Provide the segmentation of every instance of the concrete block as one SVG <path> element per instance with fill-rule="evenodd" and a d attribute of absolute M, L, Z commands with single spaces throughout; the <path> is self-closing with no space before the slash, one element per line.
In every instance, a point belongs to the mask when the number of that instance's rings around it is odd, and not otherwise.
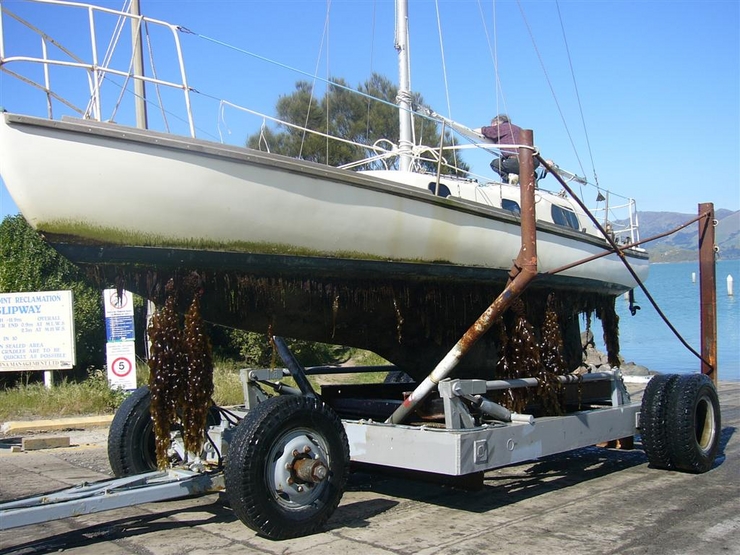
<path fill-rule="evenodd" d="M 72 429 L 84 429 L 94 427 L 102 427 L 109 426 L 113 418 L 113 415 L 101 415 L 97 416 L 80 416 L 65 418 L 42 420 L 20 421 L 10 421 L 6 422 L 0 427 L 0 431 L 5 434 L 20 434 L 32 431 L 46 431 Z"/>
<path fill-rule="evenodd" d="M 70 445 L 70 438 L 67 436 L 60 436 L 58 437 L 49 437 L 27 438 L 22 438 L 22 449 L 25 451 L 47 449 L 69 447 Z"/>

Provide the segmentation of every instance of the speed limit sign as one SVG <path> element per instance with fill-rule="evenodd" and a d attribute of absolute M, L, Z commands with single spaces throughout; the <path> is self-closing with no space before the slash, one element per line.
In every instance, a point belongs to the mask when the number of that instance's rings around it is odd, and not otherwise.
<path fill-rule="evenodd" d="M 111 363 L 111 372 L 116 376 L 120 378 L 124 378 L 129 375 L 130 372 L 132 372 L 133 366 L 132 362 L 129 358 L 125 357 L 119 357 Z"/>
<path fill-rule="evenodd" d="M 135 344 L 133 341 L 122 341 L 124 342 L 110 343 L 106 344 L 107 364 L 107 376 L 111 388 L 120 388 L 128 390 L 136 388 Z"/>

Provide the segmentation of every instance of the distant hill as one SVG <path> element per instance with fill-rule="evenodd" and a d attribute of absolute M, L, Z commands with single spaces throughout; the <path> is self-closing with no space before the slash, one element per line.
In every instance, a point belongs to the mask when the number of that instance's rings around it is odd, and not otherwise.
<path fill-rule="evenodd" d="M 695 223 L 677 233 L 646 244 L 645 248 L 650 252 L 652 262 L 676 262 L 697 260 L 698 252 L 698 224 Z M 740 211 L 732 211 L 724 209 L 717 209 L 714 214 L 718 222 L 715 232 L 716 243 L 719 248 L 719 255 L 721 259 L 740 259 Z M 671 212 L 647 212 L 638 212 L 638 219 L 640 226 L 640 238 L 645 239 L 669 231 L 694 218 L 697 214 L 686 214 Z"/>

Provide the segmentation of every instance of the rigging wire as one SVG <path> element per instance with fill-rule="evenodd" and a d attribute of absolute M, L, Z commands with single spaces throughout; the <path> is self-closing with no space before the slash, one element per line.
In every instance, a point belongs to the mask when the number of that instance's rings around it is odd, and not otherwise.
<path fill-rule="evenodd" d="M 108 67 L 112 58 L 114 51 L 126 22 L 130 18 L 120 15 L 117 20 L 103 59 L 102 67 Z M 85 110 L 85 116 L 93 111 L 95 101 L 94 96 L 91 97 Z M 96 75 L 97 86 L 98 93 L 101 86 L 106 77 L 104 72 Z M 129 12 L 131 0 L 125 0 L 121 9 L 122 12 Z M 118 108 L 118 103 L 114 108 L 114 114 Z M 129 74 L 133 65 L 133 59 L 129 70 Z M 102 114 L 98 114 L 98 118 L 102 119 Z M 119 97 L 119 103 L 122 101 Z M 126 83 L 129 81 L 127 77 Z"/>
<path fill-rule="evenodd" d="M 158 79 L 157 72 L 154 62 L 154 56 L 148 24 L 145 20 L 144 24 L 144 28 L 149 56 L 149 60 L 152 74 L 155 79 Z M 160 110 L 165 128 L 168 133 L 171 132 L 164 107 L 164 102 L 161 95 L 160 84 L 155 82 L 154 84 Z"/>
<path fill-rule="evenodd" d="M 328 0 L 323 31 L 318 54 L 314 71 L 309 99 L 306 113 L 306 117 L 304 121 L 304 130 L 302 135 L 300 148 L 299 151 L 299 157 L 302 157 L 303 148 L 305 145 L 306 138 L 312 105 L 314 98 L 314 93 L 317 80 L 321 80 L 330 85 L 330 79 L 322 79 L 318 77 L 318 73 L 321 57 L 322 51 L 323 53 L 325 41 L 329 42 L 327 37 L 328 31 L 329 19 L 331 0 Z"/>
<path fill-rule="evenodd" d="M 374 52 L 376 25 L 376 18 L 377 2 L 373 2 L 373 8 L 371 26 L 370 62 L 369 66 L 371 78 L 372 79 L 373 74 Z M 370 136 L 371 107 L 372 103 L 368 98 L 367 103 L 366 128 L 366 137 Z"/>
<path fill-rule="evenodd" d="M 494 69 L 496 115 L 502 113 L 499 102 L 499 96 L 504 106 L 503 113 L 508 113 L 507 105 L 500 79 L 498 64 L 497 18 L 496 0 L 492 1 L 493 34 L 494 38 L 493 45 L 491 40 L 485 15 L 481 4 L 481 0 L 478 0 L 478 6 L 485 35 L 488 46 L 489 54 L 491 57 Z"/>
<path fill-rule="evenodd" d="M 10 71 L 4 63 L 0 65 L 0 70 L 11 76 L 16 78 L 25 83 L 44 92 L 47 97 L 49 116 L 51 119 L 51 104 L 49 97 L 57 100 L 82 116 L 84 112 L 79 108 L 56 93 L 50 90 L 44 85 L 37 83 L 31 79 L 12 71 Z M 45 42 L 51 44 L 66 54 L 73 60 L 81 64 L 85 64 L 85 61 L 77 56 L 46 33 L 11 11 L 2 5 L 0 9 L 2 13 L 14 19 L 35 33 Z"/>
<path fill-rule="evenodd" d="M 577 82 L 568 43 L 562 16 L 558 0 L 556 0 L 555 3 L 557 11 L 569 66 L 576 96 L 586 141 L 593 172 L 595 185 L 599 190 L 599 183 L 594 161 L 593 154 L 584 115 L 583 108 L 580 96 Z"/>
<path fill-rule="evenodd" d="M 650 303 L 664 322 L 682 344 L 701 361 L 709 367 L 714 368 L 714 366 L 708 361 L 690 345 L 673 325 L 661 309 L 643 282 L 627 260 L 623 251 L 601 225 L 596 218 L 583 202 L 557 173 L 553 172 L 553 169 L 547 161 L 538 154 L 535 156 L 545 168 L 554 175 L 560 184 L 584 211 L 591 221 L 604 237 L 618 256 L 643 292 Z M 698 219 L 705 219 L 709 217 L 709 213 L 705 213 L 700 215 Z"/>
<path fill-rule="evenodd" d="M 554 89 L 553 85 L 546 68 L 532 31 L 521 3 L 521 0 L 517 0 L 517 4 L 519 8 L 522 18 L 539 61 L 556 106 L 559 113 L 580 168 L 582 173 L 585 175 L 585 170 L 579 156 L 571 133 Z M 581 192 L 583 195 L 582 187 Z"/>
<path fill-rule="evenodd" d="M 115 118 L 122 103 L 125 93 L 128 92 L 128 85 L 131 79 L 133 72 L 134 59 L 133 56 L 130 60 L 126 78 L 125 78 L 122 86 L 120 86 L 120 93 L 111 113 L 110 121 L 115 121 Z M 93 111 L 94 105 L 94 97 L 89 100 L 88 108 L 85 113 L 85 118 L 91 112 Z M 103 78 L 108 80 L 108 78 L 103 71 Z M 98 114 L 98 117 L 102 119 L 102 114 Z M 135 92 L 133 92 L 135 98 L 137 96 Z M 111 79 L 110 82 L 114 82 Z"/>
<path fill-rule="evenodd" d="M 439 0 L 435 0 L 435 5 L 437 21 L 438 35 L 440 48 L 445 94 L 448 116 L 452 120 L 452 113 L 449 88 L 443 37 L 439 7 Z M 454 149 L 453 154 L 454 164 L 457 165 L 457 153 Z M 444 145 L 444 124 L 442 130 L 441 144 Z"/>
<path fill-rule="evenodd" d="M 325 59 L 326 67 L 325 71 L 326 79 L 329 80 L 331 76 L 330 69 L 330 41 L 331 37 L 330 30 L 330 22 L 331 0 L 327 0 L 326 7 L 325 24 L 324 31 L 326 42 L 326 57 Z M 328 136 L 330 132 L 331 91 L 331 87 L 327 87 L 324 97 L 325 101 L 324 113 L 325 117 L 325 131 Z M 325 163 L 329 166 L 330 156 L 330 142 L 328 138 L 325 141 Z"/>

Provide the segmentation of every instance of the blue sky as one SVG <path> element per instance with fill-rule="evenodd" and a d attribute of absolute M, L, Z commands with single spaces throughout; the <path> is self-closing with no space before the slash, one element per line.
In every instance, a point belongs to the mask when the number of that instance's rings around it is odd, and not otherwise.
<path fill-rule="evenodd" d="M 409 0 L 412 71 L 412 86 L 434 110 L 472 128 L 484 125 L 498 112 L 507 112 L 516 124 L 535 130 L 535 141 L 544 156 L 594 181 L 595 171 L 601 186 L 637 200 L 638 210 L 695 213 L 699 202 L 714 202 L 716 208 L 740 210 L 740 4 L 737 0 L 707 1 L 573 1 Z M 188 1 L 140 0 L 144 14 L 189 28 L 197 35 L 180 34 L 190 86 L 200 92 L 193 97 L 198 136 L 206 138 L 239 144 L 258 129 L 263 120 L 232 109 L 219 110 L 217 99 L 224 99 L 271 115 L 279 95 L 290 94 L 296 81 L 310 78 L 287 70 L 286 65 L 311 75 L 342 77 L 355 87 L 375 70 L 397 82 L 397 64 L 393 42 L 393 4 L 392 0 Z M 29 2 L 3 1 L 3 6 L 25 18 L 82 56 L 89 57 L 85 14 Z M 0 105 L 12 112 L 45 115 L 45 97 L 5 73 L 0 73 Z M 5 56 L 40 52 L 37 40 L 6 17 Z M 160 76 L 175 76 L 177 68 L 168 35 L 152 32 L 155 66 Z M 78 100 L 79 73 L 73 80 L 60 71 L 52 73 L 52 84 Z M 467 155 L 466 160 L 479 172 L 491 177 L 487 155 Z M 0 189 L 0 217 L 18 210 L 3 185 Z M 114 19 L 99 17 L 99 48 L 104 48 Z M 38 74 L 39 70 L 8 64 L 8 69 Z M 176 100 L 175 110 L 182 114 L 180 98 L 168 93 L 165 101 Z M 124 107 L 115 119 L 125 124 L 130 111 Z M 123 1 L 94 3 L 119 10 Z M 174 131 L 186 132 L 185 126 L 169 117 Z M 280 66 L 243 53 L 241 49 L 278 62 Z M 151 113 L 152 125 L 159 128 L 161 118 Z M 55 118 L 65 113 L 56 106 Z M 445 59 L 441 55 L 440 28 Z"/>

